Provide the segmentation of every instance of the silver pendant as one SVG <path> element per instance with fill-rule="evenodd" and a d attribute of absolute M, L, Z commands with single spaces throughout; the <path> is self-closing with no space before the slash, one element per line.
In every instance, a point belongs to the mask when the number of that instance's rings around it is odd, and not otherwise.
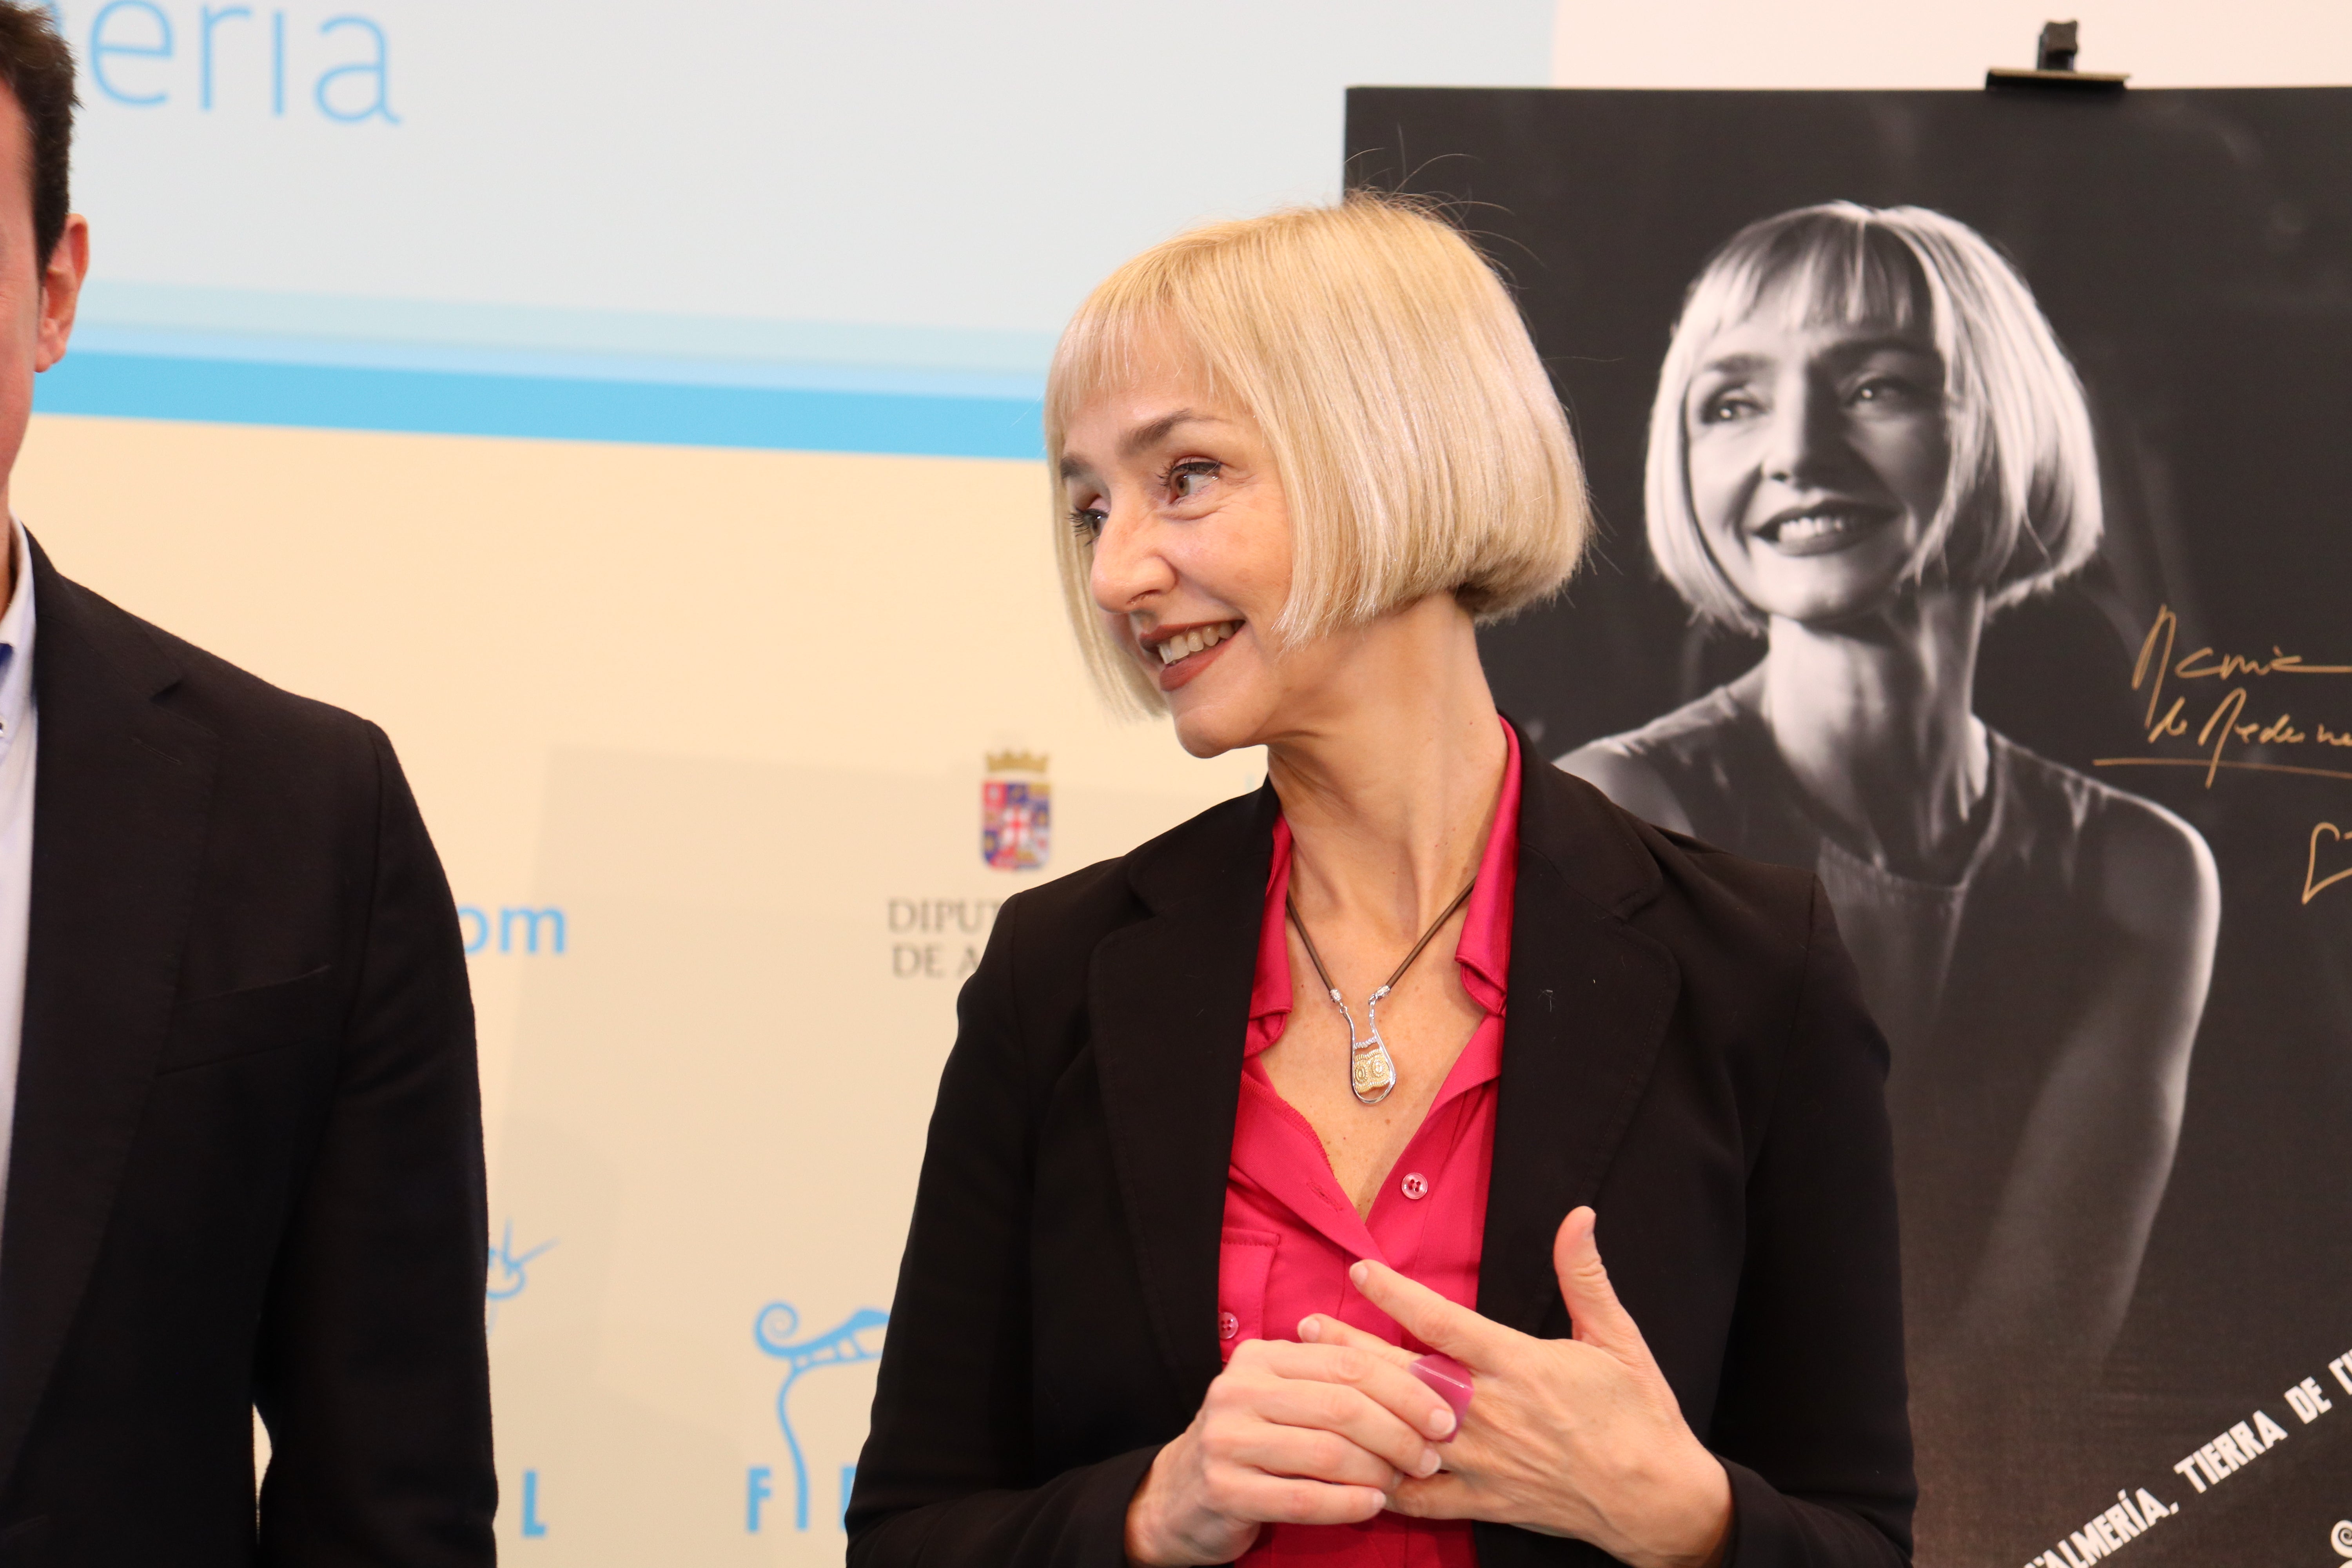
<path fill-rule="evenodd" d="M 1354 1018 L 1336 987 L 1329 993 L 1348 1024 L 1350 1039 L 1350 1089 L 1360 1104 L 1374 1105 L 1385 1100 L 1396 1086 L 1397 1075 L 1393 1059 L 1378 1029 L 1377 1004 L 1390 993 L 1390 987 L 1384 984 L 1368 997 L 1367 1007 L 1370 1034 L 1360 1038 Z"/>

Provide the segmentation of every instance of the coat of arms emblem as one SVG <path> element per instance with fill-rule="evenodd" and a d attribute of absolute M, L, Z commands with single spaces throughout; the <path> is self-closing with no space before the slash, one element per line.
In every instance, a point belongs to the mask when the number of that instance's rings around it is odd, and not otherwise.
<path fill-rule="evenodd" d="M 1016 750 L 986 754 L 987 773 L 982 784 L 982 854 L 986 864 L 994 868 L 1015 871 L 1038 869 L 1045 865 L 1050 852 L 1051 805 L 1050 784 L 1046 777 L 1047 757 Z"/>

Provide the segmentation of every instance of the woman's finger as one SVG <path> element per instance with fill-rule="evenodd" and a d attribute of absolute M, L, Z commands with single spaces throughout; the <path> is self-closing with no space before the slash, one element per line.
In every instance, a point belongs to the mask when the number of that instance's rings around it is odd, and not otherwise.
<path fill-rule="evenodd" d="M 1416 1433 L 1443 1439 L 1452 1434 L 1455 1423 L 1450 1406 L 1407 1369 L 1412 1356 L 1368 1335 L 1369 1345 L 1268 1342 L 1257 1363 L 1282 1377 L 1336 1384 L 1358 1390 Z"/>
<path fill-rule="evenodd" d="M 1646 1363 L 1651 1357 L 1638 1327 L 1614 1294 L 1595 1240 L 1596 1213 L 1591 1206 L 1581 1206 L 1568 1214 L 1555 1236 L 1554 1261 L 1557 1276 L 1576 1339 L 1629 1360 Z"/>
<path fill-rule="evenodd" d="M 1377 1516 L 1388 1504 L 1387 1493 L 1372 1487 L 1336 1485 L 1306 1479 L 1237 1470 L 1220 1479 L 1213 1500 L 1219 1511 L 1229 1518 L 1262 1522 L 1330 1525 L 1358 1523 Z"/>
<path fill-rule="evenodd" d="M 1363 1259 L 1350 1268 L 1349 1279 L 1369 1301 L 1384 1311 L 1421 1342 L 1465 1363 L 1474 1373 L 1498 1371 L 1501 1360 L 1523 1337 L 1380 1263 Z"/>
<path fill-rule="evenodd" d="M 1460 1519 L 1475 1517 L 1475 1499 L 1473 1489 L 1462 1477 L 1447 1471 L 1424 1479 L 1408 1479 L 1389 1496 L 1389 1509 L 1406 1517 L 1432 1519 Z"/>
<path fill-rule="evenodd" d="M 1425 1475 L 1435 1468 L 1438 1458 L 1428 1433 L 1416 1427 L 1360 1389 L 1348 1384 L 1304 1378 L 1282 1378 L 1252 1389 L 1248 1406 L 1261 1421 L 1291 1427 L 1331 1433 L 1370 1454 L 1403 1476 Z"/>
<path fill-rule="evenodd" d="M 1390 1343 L 1377 1336 L 1338 1319 L 1320 1314 L 1312 1314 L 1301 1321 L 1297 1328 L 1301 1342 L 1315 1344 L 1341 1345 L 1365 1352 L 1402 1366 L 1409 1365 L 1416 1357 L 1415 1352 Z"/>
<path fill-rule="evenodd" d="M 1403 1469 L 1336 1429 L 1269 1418 L 1238 1424 L 1212 1441 L 1211 1455 L 1230 1464 L 1273 1476 L 1311 1480 L 1326 1484 L 1370 1487 L 1387 1494 L 1417 1471 Z"/>

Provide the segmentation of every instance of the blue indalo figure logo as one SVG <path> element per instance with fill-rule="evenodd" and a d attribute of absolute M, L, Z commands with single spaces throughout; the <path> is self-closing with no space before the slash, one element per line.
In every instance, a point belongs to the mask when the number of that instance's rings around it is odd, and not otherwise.
<path fill-rule="evenodd" d="M 528 1285 L 527 1268 L 530 1262 L 557 1245 L 553 1238 L 518 1255 L 513 1249 L 511 1219 L 506 1223 L 500 1243 L 488 1253 L 489 1270 L 486 1285 L 486 1330 L 494 1330 L 499 1304 L 520 1295 Z"/>
<path fill-rule="evenodd" d="M 809 1479 L 804 1458 L 793 1426 L 788 1405 L 790 1392 L 803 1374 L 817 1368 L 874 1361 L 881 1354 L 877 1337 L 887 1322 L 887 1313 L 870 1308 L 860 1308 L 837 1326 L 802 1341 L 793 1340 L 799 1325 L 798 1312 L 787 1303 L 774 1302 L 762 1309 L 754 1322 L 755 1338 L 762 1352 L 786 1361 L 789 1367 L 776 1398 L 777 1414 L 793 1465 L 794 1484 L 794 1528 L 805 1531 L 809 1527 Z"/>

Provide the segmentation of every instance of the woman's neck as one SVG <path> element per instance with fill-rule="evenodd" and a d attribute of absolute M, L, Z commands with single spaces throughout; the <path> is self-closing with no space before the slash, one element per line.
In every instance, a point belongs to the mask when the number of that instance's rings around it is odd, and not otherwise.
<path fill-rule="evenodd" d="M 1408 945 L 1452 902 L 1475 872 L 1490 825 L 1509 752 L 1478 657 L 1472 622 L 1447 595 L 1435 595 L 1353 634 L 1304 713 L 1268 744 L 1269 773 L 1294 839 L 1293 889 L 1303 911 L 1343 910 Z"/>
<path fill-rule="evenodd" d="M 1988 786 L 1989 752 L 1983 728 L 1972 712 L 1973 676 L 1984 611 L 1982 596 L 1937 592 L 1913 594 L 1885 613 L 1853 624 L 1821 627 L 1774 618 L 1756 699 L 1784 762 L 1808 797 L 1850 846 L 1885 869 L 1944 880 L 1962 869 L 1977 837 L 1972 819 Z"/>

